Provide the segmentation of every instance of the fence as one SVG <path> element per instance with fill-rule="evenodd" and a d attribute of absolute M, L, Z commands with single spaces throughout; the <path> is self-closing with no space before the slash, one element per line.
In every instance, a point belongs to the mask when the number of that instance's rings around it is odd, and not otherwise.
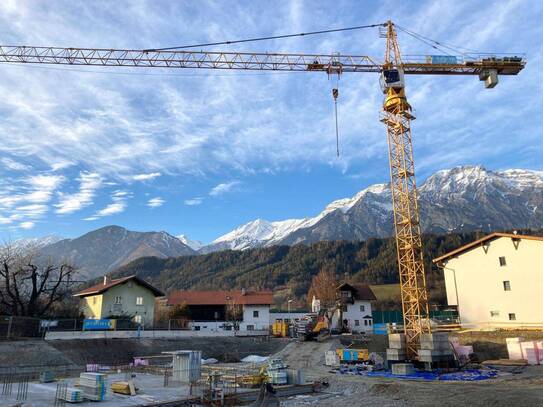
<path fill-rule="evenodd" d="M 384 311 L 373 311 L 372 314 L 374 324 L 385 324 L 390 323 L 403 324 L 402 310 L 386 310 Z M 458 312 L 454 310 L 431 310 L 430 313 L 430 318 L 439 322 L 448 323 L 458 323 L 459 319 Z"/>

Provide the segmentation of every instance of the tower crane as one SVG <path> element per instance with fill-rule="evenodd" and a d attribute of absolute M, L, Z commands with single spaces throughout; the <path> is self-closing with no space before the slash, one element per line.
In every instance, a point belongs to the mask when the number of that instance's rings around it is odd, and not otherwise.
<path fill-rule="evenodd" d="M 386 38 L 386 51 L 383 59 L 360 55 L 195 51 L 169 49 L 150 50 L 11 46 L 0 45 L 0 63 L 78 65 L 118 67 L 239 70 L 324 72 L 328 74 L 337 74 L 366 72 L 379 74 L 384 100 L 380 118 L 387 130 L 394 223 L 407 354 L 408 359 L 414 360 L 417 356 L 417 348 L 421 334 L 430 332 L 428 297 L 425 278 L 418 199 L 415 176 L 411 130 L 410 123 L 415 118 L 405 93 L 405 75 L 477 75 L 487 88 L 493 88 L 498 82 L 498 75 L 516 75 L 526 66 L 524 58 L 508 54 L 464 54 L 460 57 L 452 55 L 440 56 L 402 57 L 397 38 L 397 28 L 409 32 L 388 21 L 378 25 L 382 37 Z"/>

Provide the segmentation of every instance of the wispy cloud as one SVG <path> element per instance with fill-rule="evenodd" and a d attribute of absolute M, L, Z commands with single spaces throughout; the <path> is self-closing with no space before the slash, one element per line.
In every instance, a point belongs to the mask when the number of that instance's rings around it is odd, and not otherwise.
<path fill-rule="evenodd" d="M 227 193 L 232 191 L 233 190 L 238 186 L 242 183 L 241 182 L 236 180 L 234 180 L 229 182 L 221 183 L 212 188 L 210 192 L 209 193 L 210 196 L 216 197 Z"/>
<path fill-rule="evenodd" d="M 190 206 L 197 206 L 203 203 L 203 198 L 201 197 L 194 197 L 196 198 L 187 199 L 184 201 L 185 205 Z"/>
<path fill-rule="evenodd" d="M 84 220 L 89 221 L 97 220 L 99 218 L 113 215 L 124 212 L 127 207 L 127 199 L 133 195 L 127 191 L 117 190 L 111 195 L 111 199 L 113 202 L 109 204 L 105 207 L 95 212 L 95 214 L 90 217 L 84 218 Z"/>
<path fill-rule="evenodd" d="M 155 197 L 148 200 L 147 205 L 149 207 L 154 208 L 162 206 L 164 204 L 165 200 L 159 197 Z"/>
<path fill-rule="evenodd" d="M 34 227 L 34 222 L 28 221 L 24 222 L 21 222 L 19 225 L 20 228 L 25 229 L 30 229 Z"/>
<path fill-rule="evenodd" d="M 59 203 L 55 205 L 56 209 L 56 213 L 63 214 L 69 214 L 78 211 L 87 206 L 93 203 L 93 198 L 95 197 L 97 189 L 102 185 L 102 177 L 97 173 L 80 173 L 78 180 L 80 184 L 78 192 L 71 194 L 59 193 Z"/>
<path fill-rule="evenodd" d="M 3 166 L 11 170 L 18 171 L 26 171 L 31 169 L 31 167 L 20 162 L 18 162 L 6 157 L 7 158 L 2 158 L 0 161 Z"/>
<path fill-rule="evenodd" d="M 0 224 L 7 225 L 11 225 L 15 228 L 30 228 L 29 223 L 33 225 L 35 220 L 42 218 L 49 208 L 48 204 L 51 200 L 54 192 L 58 189 L 65 180 L 64 176 L 45 174 L 40 174 L 18 179 L 11 183 L 4 185 L 0 192 Z"/>
<path fill-rule="evenodd" d="M 138 174 L 133 176 L 133 180 L 138 181 L 146 181 L 154 179 L 161 176 L 161 173 L 159 172 L 154 172 L 152 173 L 148 173 Z"/>

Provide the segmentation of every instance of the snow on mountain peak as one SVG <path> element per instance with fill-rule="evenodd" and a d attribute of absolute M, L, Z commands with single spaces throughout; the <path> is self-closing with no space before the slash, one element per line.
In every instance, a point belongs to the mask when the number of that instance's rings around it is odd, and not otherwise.
<path fill-rule="evenodd" d="M 188 246 L 192 249 L 196 251 L 206 245 L 202 242 L 197 240 L 193 240 L 189 239 L 186 235 L 182 234 L 175 237 L 182 242 L 184 244 Z"/>

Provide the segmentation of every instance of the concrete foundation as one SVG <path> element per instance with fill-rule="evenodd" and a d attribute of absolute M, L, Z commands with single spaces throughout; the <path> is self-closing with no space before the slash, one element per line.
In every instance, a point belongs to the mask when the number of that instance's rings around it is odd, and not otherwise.
<path fill-rule="evenodd" d="M 387 360 L 394 361 L 401 361 L 406 360 L 406 351 L 401 349 L 394 349 L 388 348 L 386 352 L 386 354 Z"/>
<path fill-rule="evenodd" d="M 392 365 L 392 374 L 399 375 L 409 375 L 415 373 L 415 370 L 413 364 L 409 363 L 396 363 Z"/>

